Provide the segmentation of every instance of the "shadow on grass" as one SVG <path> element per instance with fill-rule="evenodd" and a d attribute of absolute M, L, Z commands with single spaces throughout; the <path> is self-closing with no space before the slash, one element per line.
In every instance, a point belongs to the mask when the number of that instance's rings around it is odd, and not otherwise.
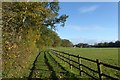
<path fill-rule="evenodd" d="M 65 76 L 61 79 L 63 79 L 76 80 L 80 79 L 81 78 L 77 78 L 75 74 L 68 71 L 59 63 L 51 56 L 49 51 L 47 51 L 47 52 L 52 60 L 57 64 L 55 65 L 58 65 L 62 70 L 62 72 L 60 72 L 60 75 L 64 75 Z"/>
<path fill-rule="evenodd" d="M 52 72 L 50 76 L 51 79 L 58 80 L 58 79 L 54 70 L 53 71 L 53 67 L 50 65 L 46 56 L 46 52 L 44 52 L 44 55 L 45 63 L 48 67 L 48 69 Z"/>
<path fill-rule="evenodd" d="M 28 80 L 30 80 L 32 77 L 32 75 L 34 71 L 35 67 L 35 62 L 36 64 L 38 57 L 41 55 L 39 54 L 43 51 L 41 51 L 37 56 L 35 59 L 35 61 L 33 63 L 33 68 L 32 66 L 31 71 L 29 75 Z"/>
<path fill-rule="evenodd" d="M 49 52 L 50 51 L 44 51 L 43 55 L 44 53 L 43 57 L 44 55 L 44 59 L 45 65 L 41 65 L 43 68 L 43 66 L 47 66 L 48 68 L 48 70 L 40 69 L 36 68 L 38 69 L 34 68 L 36 67 L 36 65 L 38 58 L 43 51 L 39 53 L 36 58 L 33 64 L 33 68 L 32 66 L 31 71 L 28 78 L 25 80 L 34 80 L 38 79 L 41 80 L 42 79 L 46 80 L 46 79 L 49 80 L 47 79 L 52 80 L 60 80 L 58 79 L 62 80 L 60 79 L 65 80 L 67 79 L 72 80 L 78 80 L 78 79 L 75 74 L 68 71 L 59 63 L 53 58 Z M 33 78 L 32 76 L 35 70 L 36 71 L 37 70 L 40 71 L 45 71 L 49 72 L 50 70 L 51 73 L 49 78 L 45 77 L 45 79 L 44 78 L 39 78 L 41 77 L 37 78 Z M 54 67 L 49 63 L 48 58 L 49 57 L 53 62 L 54 60 L 54 64 L 57 65 L 58 65 L 58 68 L 59 66 L 62 70 L 63 71 L 58 74 L 65 76 L 61 78 L 59 78 L 56 76 L 56 72 L 54 71 Z M 46 56 L 46 54 L 47 54 L 47 55 Z"/>

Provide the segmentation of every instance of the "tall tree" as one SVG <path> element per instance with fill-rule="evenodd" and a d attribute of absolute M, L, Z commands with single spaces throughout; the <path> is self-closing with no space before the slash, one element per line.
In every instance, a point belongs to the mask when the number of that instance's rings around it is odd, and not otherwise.
<path fill-rule="evenodd" d="M 12 77 L 8 75 L 17 76 L 15 75 L 19 72 L 20 73 L 24 71 L 25 65 L 29 65 L 25 63 L 27 63 L 29 62 L 30 56 L 35 56 L 36 52 L 37 53 L 39 47 L 39 50 L 42 50 L 43 47 L 50 46 L 58 46 L 57 40 L 58 41 L 60 40 L 59 36 L 52 30 L 56 28 L 56 24 L 61 24 L 59 25 L 64 26 L 65 22 L 68 17 L 67 15 L 59 15 L 59 3 L 57 2 L 3 2 L 2 5 L 2 18 L 3 22 L 2 33 L 3 39 L 2 37 L 3 43 L 3 53 L 4 51 L 3 58 L 4 70 L 3 72 L 5 77 Z M 14 69 L 13 73 L 9 73 L 11 72 L 11 67 L 13 71 Z M 23 63 L 21 60 L 23 60 L 24 59 Z"/>

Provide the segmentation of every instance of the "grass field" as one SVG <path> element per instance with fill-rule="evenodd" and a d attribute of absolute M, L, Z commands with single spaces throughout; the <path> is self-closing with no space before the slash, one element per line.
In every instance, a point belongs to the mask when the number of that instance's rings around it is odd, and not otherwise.
<path fill-rule="evenodd" d="M 29 66 L 30 70 L 29 68 L 29 74 L 26 70 L 26 74 L 28 75 L 23 76 L 27 78 L 28 77 L 44 79 L 58 79 L 63 78 L 61 79 L 66 79 L 70 78 L 72 80 L 86 80 L 84 79 L 88 80 L 88 78 L 91 78 L 85 74 L 81 74 L 83 75 L 81 76 L 80 77 L 79 70 L 75 69 L 74 67 L 70 68 L 69 64 L 63 61 L 57 57 L 56 56 L 51 50 L 46 49 L 42 51 L 38 56 L 39 57 L 34 56 L 33 55 L 31 59 L 36 57 L 36 59 L 33 64 L 33 61 L 30 62 L 31 66 Z M 118 49 L 116 48 L 69 48 L 57 47 L 59 48 L 55 48 L 53 49 L 57 50 L 70 53 L 70 54 L 79 55 L 83 57 L 95 60 L 98 59 L 102 62 L 114 65 L 117 65 L 118 67 Z M 116 78 L 120 77 L 119 74 L 119 72 L 115 70 L 104 67 L 102 67 L 102 72 L 107 74 Z M 83 64 L 95 70 L 97 70 L 97 68 L 96 64 L 88 61 L 82 60 L 82 64 Z M 95 73 L 83 67 L 81 68 L 86 71 L 88 73 L 94 76 L 98 77 L 98 74 Z M 71 57 L 71 59 L 77 61 L 77 58 Z M 78 67 L 78 64 L 72 63 L 74 65 L 77 67 Z M 30 67 L 34 66 L 33 67 L 33 68 Z M 68 57 L 70 56 L 65 56 Z"/>
<path fill-rule="evenodd" d="M 116 48 L 66 48 L 58 47 L 60 48 L 56 48 L 54 49 L 59 50 L 61 51 L 71 53 L 69 54 L 79 55 L 83 57 L 88 58 L 94 60 L 98 59 L 102 62 L 107 63 L 109 64 L 118 66 L 119 65 L 118 62 L 118 49 Z M 119 74 L 120 72 L 116 70 L 102 66 L 101 65 L 102 73 L 104 73 L 114 77 L 119 78 L 120 76 Z M 96 64 L 85 60 L 82 60 L 82 64 L 83 64 L 91 68 L 92 69 L 97 70 L 97 68 Z M 93 72 L 92 72 L 89 70 L 83 67 L 82 69 L 86 71 L 88 73 L 94 76 L 98 77 L 98 75 Z M 79 71 L 74 69 L 73 67 L 72 71 L 73 73 L 78 74 L 79 74 Z M 73 56 L 72 59 L 73 60 L 77 61 L 77 58 L 76 60 Z M 77 64 L 73 63 L 71 64 L 73 64 L 77 66 L 78 66 Z M 67 66 L 69 65 L 65 66 L 66 68 L 70 68 Z M 85 74 L 84 77 L 86 77 Z"/>
<path fill-rule="evenodd" d="M 47 79 L 53 79 L 57 80 L 61 78 L 63 79 L 63 78 L 67 79 L 65 78 L 74 78 L 74 79 L 79 77 L 69 71 L 67 71 L 62 65 L 61 67 L 62 64 L 58 62 L 57 63 L 58 59 L 57 58 L 57 62 L 55 56 L 51 55 L 48 51 L 44 51 L 42 52 L 41 52 L 37 59 L 36 63 L 35 61 L 35 66 L 33 70 L 31 70 L 32 72 L 30 77 L 34 78 Z M 66 74 L 61 74 L 61 73 L 65 73 Z"/>
<path fill-rule="evenodd" d="M 31 77 L 36 78 L 42 78 L 40 79 L 50 78 L 55 79 L 66 78 L 64 79 L 69 78 L 78 79 L 82 80 L 82 79 L 84 80 L 86 77 L 86 79 L 91 78 L 86 75 L 87 74 L 82 74 L 82 76 L 79 75 L 79 70 L 78 70 L 73 67 L 72 68 L 71 70 L 69 64 L 66 63 L 54 55 L 53 52 L 49 51 L 50 50 L 46 50 L 42 52 L 41 52 L 35 64 L 35 68 L 34 69 Z M 64 48 L 60 47 L 58 48 L 54 48 L 57 50 L 72 53 L 70 54 L 78 55 L 78 54 L 84 57 L 95 60 L 96 59 L 98 59 L 103 62 L 106 63 L 114 65 L 118 65 L 118 49 L 116 48 Z M 102 72 L 109 75 L 114 77 L 116 78 L 120 77 L 118 74 L 119 74 L 117 70 L 110 69 L 105 67 L 102 67 Z M 96 64 L 92 63 L 88 61 L 82 60 L 82 64 L 83 64 L 95 70 L 97 70 Z M 95 73 L 83 67 L 82 69 L 86 71 L 88 73 L 94 76 L 98 77 L 98 74 Z M 76 60 L 77 62 L 77 59 L 70 57 L 73 59 L 71 60 Z M 78 67 L 78 65 L 74 63 L 71 64 L 73 64 Z"/>
<path fill-rule="evenodd" d="M 98 59 L 103 62 L 115 65 L 118 65 L 118 48 L 67 48 L 59 47 L 54 49 L 58 50 L 71 53 L 71 54 L 80 55 L 83 57 L 85 57 L 91 59 Z"/>

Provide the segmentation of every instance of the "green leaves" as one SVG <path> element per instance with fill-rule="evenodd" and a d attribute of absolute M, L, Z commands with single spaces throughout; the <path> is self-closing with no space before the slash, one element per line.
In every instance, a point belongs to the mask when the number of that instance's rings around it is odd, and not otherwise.
<path fill-rule="evenodd" d="M 72 42 L 68 41 L 70 40 L 64 39 L 63 38 L 61 45 L 61 46 L 66 47 L 72 47 L 73 46 Z"/>
<path fill-rule="evenodd" d="M 69 16 L 65 15 L 60 16 L 58 13 L 60 8 L 58 2 L 3 2 L 2 5 L 2 13 L 3 25 L 2 29 L 3 41 L 3 53 L 4 51 L 3 60 L 5 62 L 3 62 L 5 69 L 6 70 L 3 70 L 4 77 L 21 77 L 22 74 L 23 76 L 24 71 L 27 67 L 31 56 L 35 55 L 38 53 L 38 49 L 41 50 L 44 48 L 49 47 L 53 47 L 60 46 L 61 42 L 61 40 L 57 33 L 53 31 L 53 29 L 55 30 L 57 26 L 55 25 L 58 24 L 64 26 L 65 22 L 68 17 Z M 21 75 L 18 73 L 22 73 Z M 34 57 L 35 59 L 35 56 Z"/>

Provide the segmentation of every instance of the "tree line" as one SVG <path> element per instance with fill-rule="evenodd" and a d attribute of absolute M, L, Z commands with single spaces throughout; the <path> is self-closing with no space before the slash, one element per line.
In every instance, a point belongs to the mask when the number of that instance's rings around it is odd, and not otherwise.
<path fill-rule="evenodd" d="M 5 2 L 2 7 L 3 9 L 2 14 L 3 12 L 3 18 L 2 16 L 3 21 L 3 25 L 4 27 L 2 28 L 3 32 L 3 41 L 4 43 L 7 42 L 9 43 L 9 41 L 11 45 L 15 43 L 16 43 L 22 39 L 25 39 L 27 34 L 31 31 L 35 32 L 35 36 L 34 39 L 37 44 L 40 44 L 41 48 L 43 46 L 51 46 L 56 47 L 54 46 L 59 46 L 60 38 L 54 30 L 56 29 L 56 24 L 61 24 L 59 25 L 64 26 L 65 22 L 68 17 L 68 16 L 64 14 L 65 15 L 59 15 L 58 12 L 60 8 L 58 4 L 58 2 L 33 2 L 35 3 L 29 2 L 30 3 L 24 2 L 13 2 L 9 3 Z"/>
<path fill-rule="evenodd" d="M 95 47 L 120 47 L 120 41 L 117 41 L 113 42 L 108 42 L 98 43 L 92 46 Z"/>
<path fill-rule="evenodd" d="M 30 61 L 34 60 L 35 57 L 42 49 L 51 47 L 64 46 L 67 41 L 68 43 L 68 40 L 61 39 L 55 31 L 57 27 L 58 23 L 60 26 L 64 26 L 66 21 L 68 17 L 66 14 L 60 15 L 59 14 L 60 7 L 58 2 L 3 2 L 2 5 L 2 26 L 3 24 L 2 31 L 2 47 L 3 51 L 2 58 L 4 69 L 2 75 L 3 73 L 3 77 L 7 77 L 18 76 L 16 77 L 22 76 L 23 73 L 27 73 L 24 71 L 28 70 L 28 66 L 30 65 Z M 67 45 L 66 43 L 67 47 L 71 45 Z"/>
<path fill-rule="evenodd" d="M 93 45 L 90 45 L 86 43 L 79 43 L 73 46 L 74 47 L 87 48 L 92 47 L 99 48 L 103 48 L 114 47 L 118 48 L 116 47 L 120 47 L 120 41 L 118 40 L 114 42 L 105 42 L 97 43 Z"/>

